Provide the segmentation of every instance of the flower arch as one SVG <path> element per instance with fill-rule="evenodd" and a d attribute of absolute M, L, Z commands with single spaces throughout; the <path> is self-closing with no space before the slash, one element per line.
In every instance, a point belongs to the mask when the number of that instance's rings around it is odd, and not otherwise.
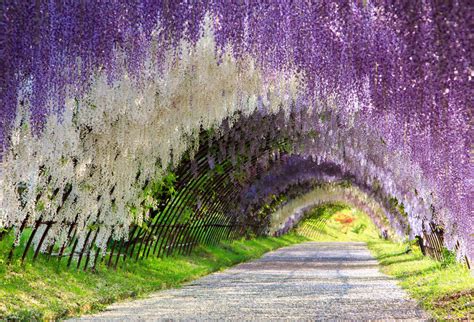
<path fill-rule="evenodd" d="M 239 234 L 242 230 L 224 229 L 226 225 L 245 225 L 236 212 L 249 207 L 235 191 L 251 193 L 254 174 L 271 166 L 272 162 L 290 157 L 301 158 L 299 165 L 317 169 L 330 163 L 389 209 L 391 200 L 403 208 L 410 238 L 439 226 L 445 230 L 444 245 L 472 259 L 474 255 L 472 193 L 472 97 L 469 85 L 474 75 L 469 34 L 472 6 L 467 0 L 441 3 L 402 1 L 391 3 L 335 1 L 317 3 L 301 1 L 246 2 L 201 0 L 190 3 L 183 1 L 140 1 L 136 4 L 85 2 L 59 4 L 43 1 L 33 4 L 20 1 L 1 4 L 0 33 L 1 166 L 0 175 L 0 228 L 15 230 L 17 241 L 27 227 L 35 232 L 27 243 L 36 245 L 35 252 L 63 255 L 61 249 L 70 251 L 70 258 L 86 256 L 88 264 L 102 252 L 113 262 L 113 255 L 124 251 L 143 256 L 143 248 L 164 236 L 175 245 L 183 232 L 198 232 L 201 241 Z M 180 217 L 215 231 L 206 233 L 171 216 L 174 210 Z M 212 190 L 214 195 L 205 197 L 204 190 Z M 290 171 L 291 162 L 280 168 Z M 159 248 L 170 246 L 162 241 Z"/>

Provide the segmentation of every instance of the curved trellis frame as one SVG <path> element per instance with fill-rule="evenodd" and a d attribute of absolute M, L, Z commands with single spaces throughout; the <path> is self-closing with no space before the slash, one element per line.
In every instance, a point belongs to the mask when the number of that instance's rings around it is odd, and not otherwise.
<path fill-rule="evenodd" d="M 214 137 L 209 132 L 203 131 L 199 139 L 201 143 L 197 151 L 182 160 L 180 165 L 175 171 L 174 193 L 165 194 L 161 203 L 151 210 L 148 219 L 131 226 L 128 238 L 114 239 L 112 234 L 106 244 L 106 249 L 101 249 L 95 244 L 101 228 L 99 215 L 90 227 L 84 238 L 77 237 L 77 216 L 75 221 L 61 223 L 68 226 L 67 242 L 60 245 L 51 244 L 44 248 L 43 244 L 47 238 L 54 221 L 36 221 L 24 246 L 20 247 L 22 262 L 31 257 L 33 261 L 43 252 L 45 256 L 67 261 L 67 265 L 86 269 L 90 267 L 95 268 L 99 260 L 112 267 L 117 267 L 121 261 L 143 259 L 151 256 L 164 257 L 174 253 L 187 254 L 196 246 L 202 244 L 215 244 L 224 239 L 231 240 L 242 236 L 251 231 L 258 234 L 265 233 L 270 213 L 266 213 L 263 218 L 249 219 L 267 205 L 269 194 L 260 193 L 258 200 L 250 202 L 240 215 L 235 209 L 245 203 L 245 191 L 261 181 L 265 186 L 265 178 L 283 176 L 282 180 L 288 181 L 278 193 L 291 196 L 291 189 L 295 187 L 304 187 L 296 193 L 303 193 L 324 181 L 318 174 L 326 175 L 351 182 L 366 191 L 386 209 L 393 212 L 395 220 L 404 221 L 402 214 L 391 206 L 389 199 L 382 192 L 360 182 L 349 173 L 344 173 L 339 166 L 328 164 L 316 165 L 310 160 L 296 158 L 296 163 L 291 166 L 292 158 L 284 148 L 285 143 L 292 142 L 297 152 L 298 146 L 297 142 L 305 142 L 309 134 L 298 128 L 288 127 L 279 131 L 270 130 L 267 139 L 260 143 L 253 156 L 243 162 L 221 158 L 217 152 L 217 146 L 240 144 L 240 149 L 247 148 L 252 144 L 251 138 L 245 138 L 246 131 L 241 129 L 263 122 L 273 122 L 282 115 L 252 118 L 244 118 L 232 128 L 224 127 L 228 133 L 241 133 L 237 135 L 222 135 Z M 441 230 L 431 223 L 432 233 L 425 232 L 419 239 L 423 252 L 438 259 L 442 257 L 443 243 Z M 315 173 L 299 180 L 298 167 L 314 169 Z M 274 161 L 268 162 L 263 166 L 259 166 L 259 160 L 273 154 Z M 255 169 L 239 180 L 234 177 L 249 168 Z M 211 166 L 210 158 L 221 159 L 220 164 Z M 8 255 L 11 261 L 15 252 L 15 244 Z M 26 228 L 26 218 L 18 235 Z M 285 176 L 291 175 L 295 183 Z M 287 168 L 289 163 L 293 170 Z M 34 244 L 35 235 L 38 241 Z"/>
<path fill-rule="evenodd" d="M 422 6 L 412 1 L 383 2 L 371 1 L 272 1 L 222 5 L 222 1 L 209 0 L 193 4 L 165 1 L 87 3 L 69 2 L 57 7 L 48 2 L 10 1 L 0 6 L 0 32 L 2 39 L 0 74 L 0 238 L 6 232 L 16 238 L 8 258 L 36 259 L 42 252 L 82 267 L 93 266 L 101 255 L 112 266 L 122 259 L 171 254 L 174 249 L 187 249 L 197 242 L 212 242 L 232 231 L 245 232 L 250 227 L 257 232 L 264 230 L 264 213 L 260 206 L 270 201 L 268 196 L 249 202 L 235 195 L 249 193 L 258 173 L 265 173 L 258 164 L 270 165 L 264 150 L 281 155 L 295 154 L 317 160 L 316 164 L 335 164 L 354 177 L 349 181 L 367 191 L 385 210 L 395 230 L 412 238 L 423 236 L 427 250 L 441 243 L 429 239 L 443 231 L 442 245 L 462 256 L 474 257 L 472 190 L 472 121 L 471 6 L 462 1 L 426 2 Z M 168 194 L 153 188 L 169 170 L 178 181 L 163 185 L 176 190 Z"/>
<path fill-rule="evenodd" d="M 210 150 L 222 142 L 202 144 L 191 160 L 182 162 L 175 172 L 177 180 L 174 184 L 175 193 L 167 196 L 163 203 L 151 211 L 148 219 L 141 224 L 132 225 L 127 239 L 114 239 L 112 234 L 109 238 L 105 252 L 94 244 L 100 232 L 100 214 L 94 222 L 83 239 L 76 236 L 77 228 L 77 221 L 60 223 L 68 227 L 67 242 L 60 245 L 50 244 L 45 250 L 43 244 L 49 236 L 50 228 L 58 222 L 37 220 L 32 228 L 31 233 L 26 228 L 27 217 L 17 235 L 29 235 L 25 245 L 17 249 L 22 251 L 20 260 L 24 261 L 33 253 L 32 260 L 36 259 L 41 252 L 50 257 L 57 257 L 60 262 L 65 257 L 68 266 L 85 267 L 95 267 L 100 259 L 108 265 L 116 267 L 121 259 L 137 259 L 152 256 L 167 256 L 175 252 L 187 254 L 198 244 L 213 244 L 222 239 L 232 239 L 243 235 L 251 224 L 245 224 L 244 221 L 238 222 L 237 218 L 228 215 L 234 207 L 243 187 L 234 177 L 235 173 L 243 168 L 256 166 L 260 156 L 276 152 L 280 142 L 284 139 L 273 133 L 267 142 L 263 142 L 253 157 L 242 164 L 236 164 L 229 160 L 224 160 L 220 165 L 219 171 L 210 168 L 209 159 Z M 211 140 L 206 132 L 202 132 L 200 142 Z M 11 261 L 17 248 L 14 243 L 8 256 Z M 192 211 L 190 217 L 184 221 L 182 219 L 186 211 Z M 240 131 L 239 125 L 229 130 L 235 132 Z M 243 146 L 252 144 L 249 139 Z M 236 142 L 227 142 L 227 144 L 236 144 Z"/>

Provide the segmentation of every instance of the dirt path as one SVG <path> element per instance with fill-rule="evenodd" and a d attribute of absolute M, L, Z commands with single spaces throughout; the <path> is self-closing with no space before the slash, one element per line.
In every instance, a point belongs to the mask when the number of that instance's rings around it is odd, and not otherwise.
<path fill-rule="evenodd" d="M 309 242 L 277 250 L 267 254 L 258 260 L 238 265 L 222 272 L 212 274 L 179 288 L 156 293 L 147 299 L 114 304 L 104 312 L 96 315 L 83 317 L 83 320 L 261 320 L 279 320 L 350 319 L 354 320 L 407 319 L 426 319 L 427 317 L 396 283 L 393 279 L 379 272 L 377 262 L 370 254 L 364 243 L 323 243 Z"/>

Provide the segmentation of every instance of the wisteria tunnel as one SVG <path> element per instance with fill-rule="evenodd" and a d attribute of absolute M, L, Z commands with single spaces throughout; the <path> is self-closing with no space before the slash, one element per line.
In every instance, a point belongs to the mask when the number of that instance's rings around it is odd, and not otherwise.
<path fill-rule="evenodd" d="M 171 1 L 2 1 L 0 9 L 0 238 L 13 234 L 8 260 L 32 261 L 45 256 L 85 270 L 101 263 L 114 267 L 125 261 L 175 254 L 187 254 L 198 245 L 245 237 L 285 234 L 299 219 L 303 210 L 321 202 L 341 201 L 367 212 L 381 233 L 402 239 L 418 240 L 424 252 L 437 258 L 444 247 L 456 253 L 458 261 L 472 265 L 474 258 L 472 80 L 474 76 L 472 26 L 474 9 L 472 1 L 279 1 L 221 1 L 215 0 Z"/>

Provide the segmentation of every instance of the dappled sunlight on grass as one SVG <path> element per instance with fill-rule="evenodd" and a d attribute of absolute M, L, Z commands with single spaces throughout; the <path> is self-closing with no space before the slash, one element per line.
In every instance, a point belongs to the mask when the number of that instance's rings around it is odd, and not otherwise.
<path fill-rule="evenodd" d="M 305 220 L 300 223 L 296 229 L 299 234 L 315 241 L 367 241 L 378 238 L 378 233 L 374 225 L 365 213 L 347 207 L 339 204 L 326 204 L 318 207 L 309 212 L 306 216 Z"/>
<path fill-rule="evenodd" d="M 116 270 L 106 268 L 103 264 L 99 264 L 96 272 L 68 269 L 64 261 L 59 264 L 54 260 L 48 260 L 40 256 L 35 263 L 28 261 L 22 266 L 17 256 L 13 265 L 6 265 L 4 261 L 0 266 L 0 317 L 27 319 L 51 319 L 93 312 L 104 308 L 107 304 L 129 298 L 141 297 L 154 291 L 179 286 L 186 282 L 210 273 L 227 268 L 237 263 L 257 258 L 266 252 L 282 247 L 305 241 L 359 241 L 366 242 L 370 250 L 380 263 L 383 272 L 399 279 L 400 285 L 436 319 L 458 318 L 465 317 L 473 311 L 474 295 L 474 279 L 467 268 L 449 258 L 442 262 L 423 256 L 418 247 L 412 243 L 401 243 L 381 239 L 376 228 L 366 214 L 340 205 L 325 205 L 315 209 L 296 227 L 295 232 L 276 238 L 259 238 L 222 243 L 218 245 L 195 248 L 190 256 L 174 256 L 160 259 L 155 258 L 139 261 L 129 260 L 122 262 Z M 7 246 L 0 244 L 0 260 L 5 260 Z M 5 242 L 11 244 L 9 239 Z"/>
<path fill-rule="evenodd" d="M 368 243 L 369 248 L 381 263 L 383 272 L 396 277 L 400 280 L 400 285 L 407 290 L 412 297 L 422 302 L 424 308 L 428 310 L 434 318 L 441 319 L 466 318 L 473 318 L 474 306 L 474 278 L 465 266 L 455 262 L 440 262 L 424 256 L 417 246 L 406 243 L 394 243 L 389 241 L 375 240 Z"/>
<path fill-rule="evenodd" d="M 327 204 L 312 210 L 307 217 L 296 229 L 298 233 L 312 240 L 321 241 L 361 241 L 366 242 L 370 250 L 380 263 L 382 272 L 400 279 L 398 283 L 436 319 L 444 319 L 473 318 L 474 306 L 474 278 L 466 267 L 448 258 L 444 261 L 440 262 L 423 255 L 418 246 L 410 242 L 397 242 L 381 239 L 375 227 L 366 214 L 338 205 Z"/>
<path fill-rule="evenodd" d="M 42 258 L 34 263 L 28 262 L 22 266 L 18 260 L 9 266 L 1 265 L 0 278 L 0 317 L 24 319 L 50 319 L 93 312 L 104 308 L 106 304 L 132 297 L 140 297 L 157 290 L 179 286 L 183 283 L 195 279 L 211 272 L 226 268 L 240 262 L 259 257 L 267 251 L 307 240 L 303 237 L 291 234 L 278 238 L 261 238 L 228 242 L 214 246 L 203 246 L 196 248 L 190 256 L 174 256 L 162 259 L 154 258 L 140 261 L 126 260 L 116 271 L 99 264 L 96 272 L 84 271 L 66 267 L 65 263 L 59 264 L 53 260 L 48 261 Z"/>

